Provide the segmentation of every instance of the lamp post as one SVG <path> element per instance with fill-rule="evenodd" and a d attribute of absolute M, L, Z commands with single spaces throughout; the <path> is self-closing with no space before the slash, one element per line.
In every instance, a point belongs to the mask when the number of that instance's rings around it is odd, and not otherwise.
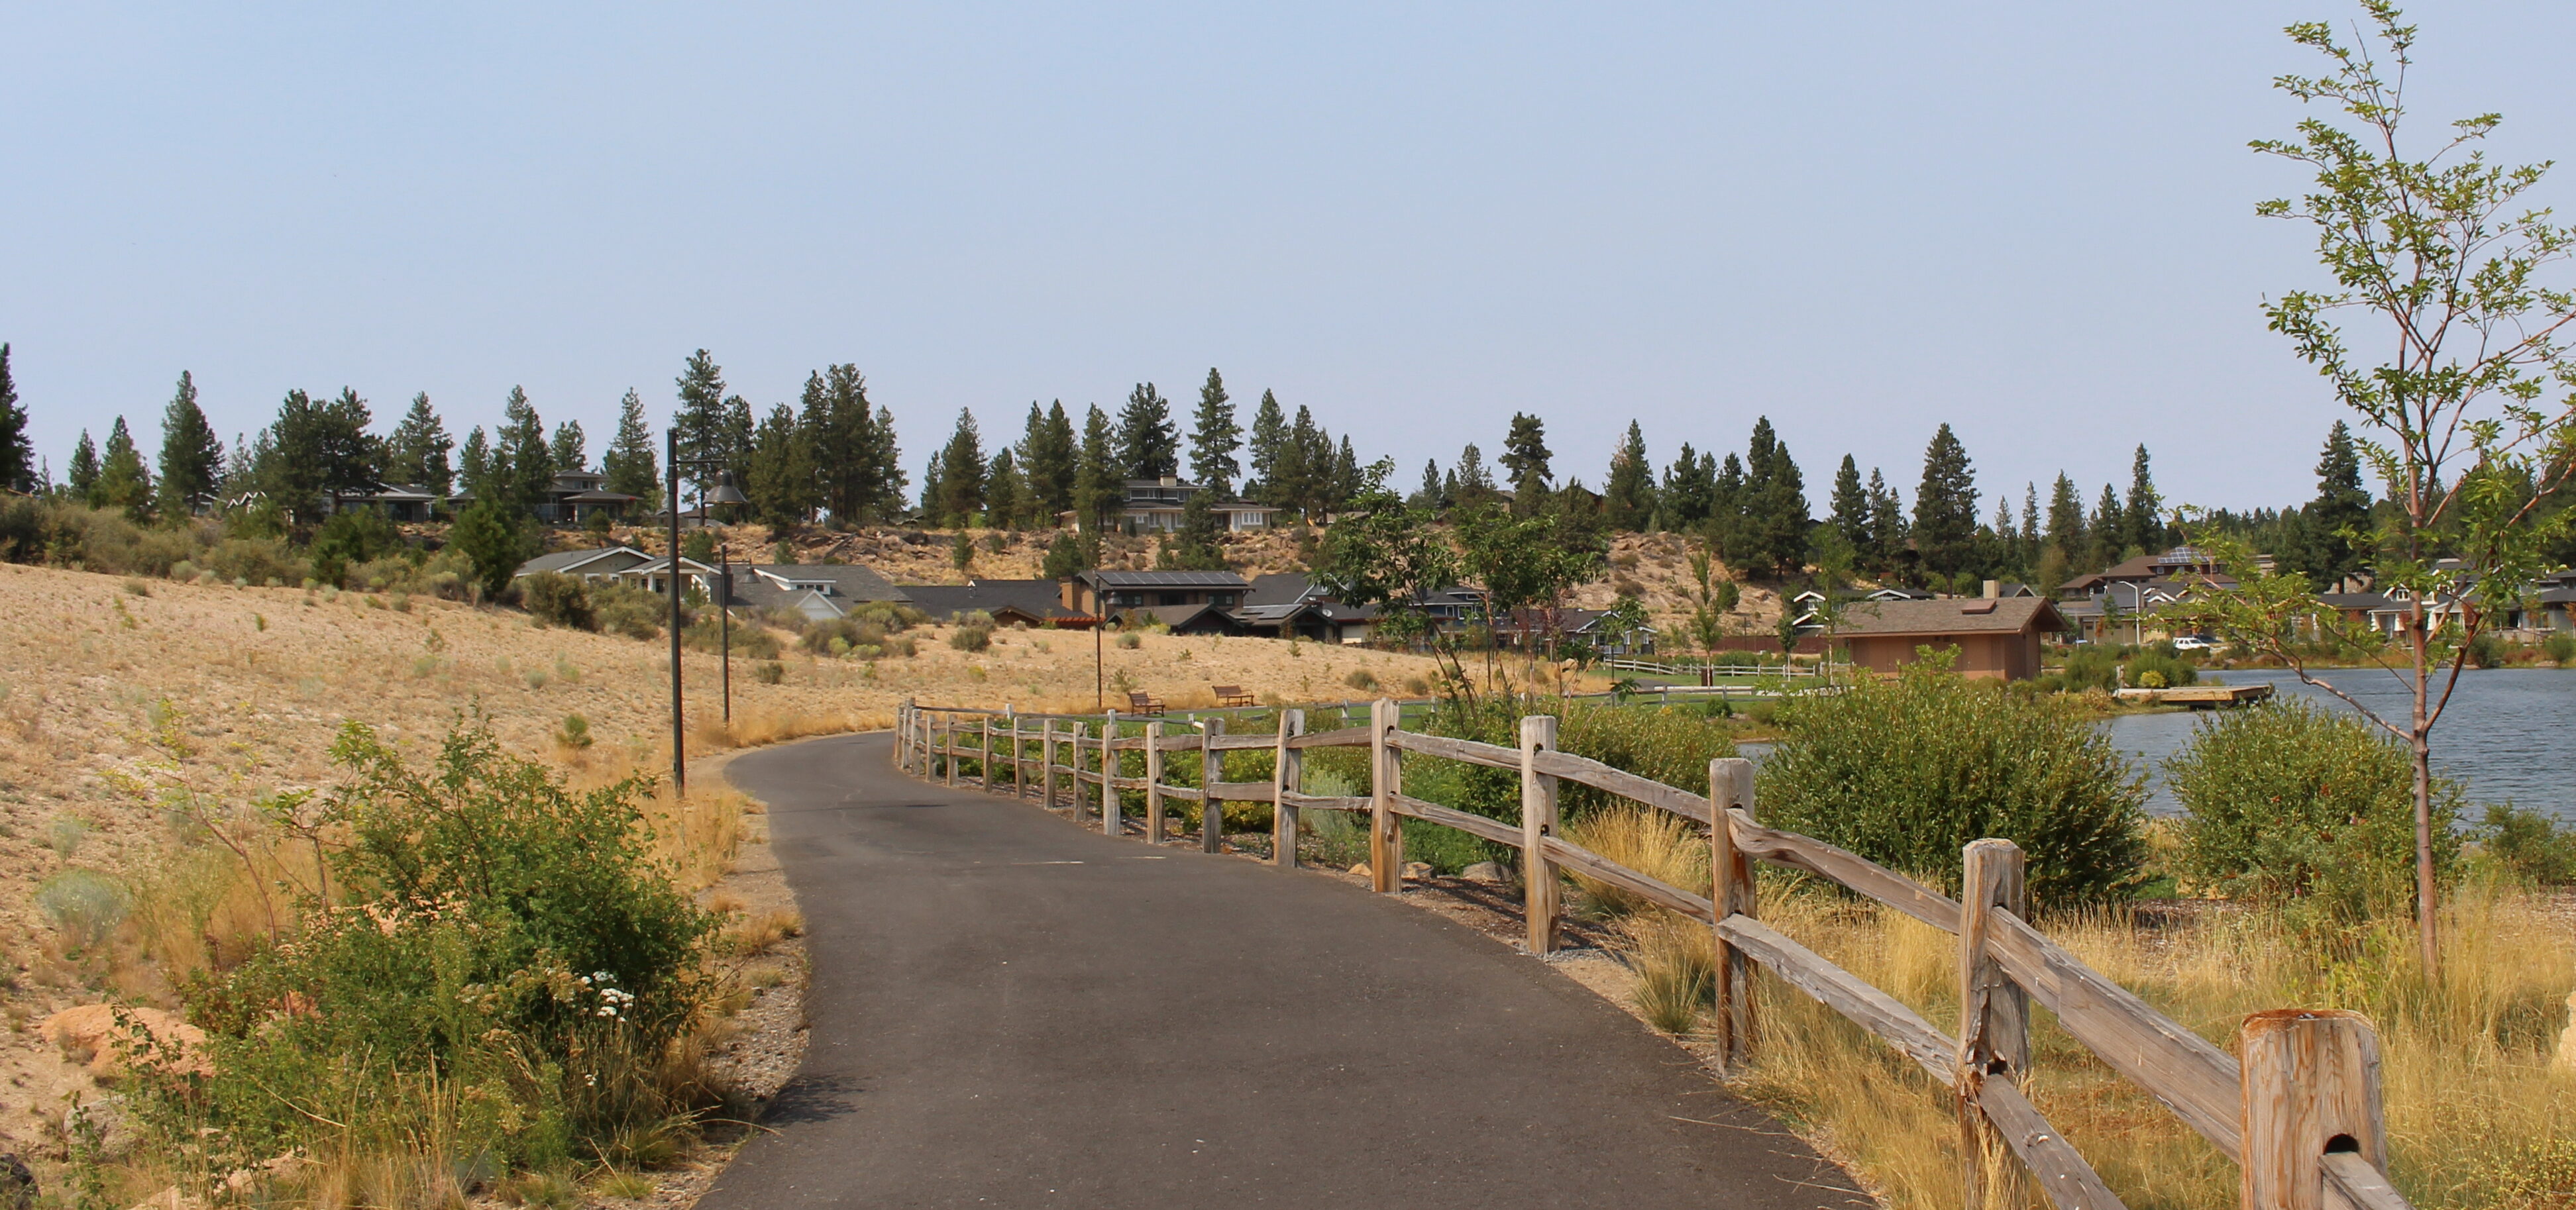
<path fill-rule="evenodd" d="M 675 429 L 666 432 L 667 498 L 669 519 L 670 668 L 673 781 L 675 794 L 686 792 L 686 775 L 682 661 L 682 607 L 680 479 L 684 468 L 722 467 L 722 459 L 705 458 L 684 460 L 679 457 L 678 433 Z M 743 502 L 746 498 L 734 486 L 729 472 L 720 472 L 716 487 L 711 494 L 702 482 L 699 491 L 702 518 L 711 504 Z M 727 718 L 729 722 L 729 659 L 725 677 Z M 729 658 L 729 624 L 724 638 Z"/>

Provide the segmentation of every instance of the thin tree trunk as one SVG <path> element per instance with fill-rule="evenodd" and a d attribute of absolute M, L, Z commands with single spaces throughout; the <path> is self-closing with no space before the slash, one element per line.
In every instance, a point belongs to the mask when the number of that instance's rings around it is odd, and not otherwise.
<path fill-rule="evenodd" d="M 2411 698 L 2410 754 L 2412 759 L 2416 861 L 2417 919 L 2424 977 L 2428 984 L 2436 977 L 2438 962 L 2435 872 L 2433 862 L 2428 693 L 2430 675 L 2427 626 L 2421 595 L 2413 602 L 2411 644 L 2414 677 Z"/>

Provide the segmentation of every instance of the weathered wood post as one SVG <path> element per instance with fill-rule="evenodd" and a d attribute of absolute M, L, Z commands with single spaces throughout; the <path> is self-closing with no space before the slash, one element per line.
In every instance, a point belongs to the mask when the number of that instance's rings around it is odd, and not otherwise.
<path fill-rule="evenodd" d="M 1983 1157 L 1999 1150 L 2000 1141 L 1986 1121 L 1978 1100 L 1980 1086 L 1990 1077 L 2019 1082 L 2029 1068 L 2028 994 L 2006 976 L 1988 949 L 1996 909 L 2027 916 L 2024 853 L 2011 841 L 1991 838 L 1975 841 L 1964 848 L 1959 941 L 1959 982 L 1961 1010 L 1955 1103 L 1962 1134 L 1962 1173 L 1966 1208 L 1976 1210 L 1987 1203 Z"/>
<path fill-rule="evenodd" d="M 1373 891 L 1392 894 L 1401 890 L 1402 832 L 1401 816 L 1395 810 L 1395 798 L 1401 791 L 1399 753 L 1389 740 L 1400 728 L 1400 709 L 1392 699 L 1381 697 L 1370 704 L 1370 741 L 1372 798 L 1369 855 Z"/>
<path fill-rule="evenodd" d="M 979 774 L 977 780 L 980 786 L 989 792 L 993 786 L 992 756 L 993 744 L 993 722 L 991 714 L 979 715 L 981 753 L 979 760 Z"/>
<path fill-rule="evenodd" d="M 2283 1009 L 2250 1014 L 2240 1028 L 2242 1119 L 2242 1210 L 2323 1210 L 2329 1203 L 2324 1188 L 2325 1170 L 2331 1162 L 2366 1179 L 2384 1173 L 2386 1158 L 2385 1122 L 2382 1113 L 2379 1046 L 2372 1026 L 2364 1016 L 2348 1011 Z M 2357 1156 L 2359 1164 L 2340 1158 L 2347 1153 Z"/>
<path fill-rule="evenodd" d="M 1056 740 L 1056 724 L 1053 718 L 1042 720 L 1039 745 L 1041 801 L 1044 806 L 1051 810 L 1056 804 L 1056 767 L 1053 759 Z"/>
<path fill-rule="evenodd" d="M 1115 748 L 1119 726 L 1119 713 L 1112 709 L 1107 714 L 1101 733 L 1101 802 L 1104 835 L 1115 836 L 1119 834 L 1122 822 L 1120 801 L 1116 784 L 1119 767 L 1119 759 Z"/>
<path fill-rule="evenodd" d="M 1283 868 L 1296 868 L 1298 864 L 1299 819 L 1297 806 L 1290 801 L 1290 795 L 1302 794 L 1302 749 L 1290 747 L 1290 740 L 1304 734 L 1304 710 L 1283 708 L 1279 713 L 1277 742 L 1275 750 L 1272 802 L 1274 807 L 1273 864 Z"/>
<path fill-rule="evenodd" d="M 1004 709 L 1005 735 L 1014 797 L 1025 798 L 1025 784 L 1023 775 L 1022 750 L 1019 741 L 1019 722 L 1012 704 L 1006 703 Z"/>
<path fill-rule="evenodd" d="M 941 777 L 948 786 L 955 787 L 958 777 L 958 763 L 956 756 L 955 717 L 945 712 L 940 712 L 934 715 L 935 750 L 939 753 Z"/>
<path fill-rule="evenodd" d="M 1084 785 L 1084 743 L 1088 724 L 1077 720 L 1071 724 L 1071 732 L 1067 742 L 1068 751 L 1067 774 L 1069 782 L 1068 793 L 1072 818 L 1078 823 L 1088 816 Z"/>
<path fill-rule="evenodd" d="M 1202 761 L 1201 846 L 1203 852 L 1213 854 L 1221 851 L 1224 828 L 1222 800 L 1218 796 L 1219 783 L 1223 780 L 1223 755 L 1214 744 L 1225 732 L 1225 719 L 1221 716 L 1206 720 L 1202 726 Z"/>
<path fill-rule="evenodd" d="M 1561 883 L 1556 865 L 1545 855 L 1544 839 L 1555 835 L 1560 821 L 1557 777 L 1537 772 L 1537 753 L 1556 749 L 1559 719 L 1546 714 L 1522 718 L 1519 731 L 1521 794 L 1522 871 L 1528 948 L 1533 955 L 1551 954 L 1556 943 Z"/>
<path fill-rule="evenodd" d="M 1145 818 L 1146 837 L 1149 844 L 1162 843 L 1165 829 L 1165 807 L 1162 791 L 1164 723 L 1160 719 L 1145 724 L 1145 763 L 1146 791 Z"/>
<path fill-rule="evenodd" d="M 1739 810 L 1749 823 L 1755 806 L 1752 764 L 1744 758 L 1719 758 L 1710 764 L 1710 801 L 1712 806 L 1711 861 L 1715 914 L 1720 925 L 1733 914 L 1756 918 L 1758 903 L 1751 858 L 1736 846 L 1732 825 Z M 1720 1071 L 1733 1075 L 1750 1058 L 1759 1038 L 1750 957 L 1728 940 L 1721 926 L 1715 936 L 1715 1045 Z"/>

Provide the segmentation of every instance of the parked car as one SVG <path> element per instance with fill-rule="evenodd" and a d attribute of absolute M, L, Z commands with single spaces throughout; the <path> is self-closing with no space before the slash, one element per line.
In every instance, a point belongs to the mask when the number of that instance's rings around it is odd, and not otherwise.
<path fill-rule="evenodd" d="M 2171 642 L 2176 651 L 2215 651 L 2219 645 L 2213 638 L 2199 635 L 2176 636 Z"/>

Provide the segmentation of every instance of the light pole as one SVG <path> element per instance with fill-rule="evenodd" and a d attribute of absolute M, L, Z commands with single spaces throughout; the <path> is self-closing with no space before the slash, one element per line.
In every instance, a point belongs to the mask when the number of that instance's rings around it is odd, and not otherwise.
<path fill-rule="evenodd" d="M 680 458 L 677 429 L 666 431 L 667 501 L 669 519 L 668 584 L 670 599 L 670 682 L 671 686 L 672 768 L 675 795 L 685 792 L 686 775 L 682 661 L 682 606 L 680 482 L 684 468 L 722 467 L 722 460 L 706 458 L 684 460 Z M 711 503 L 742 503 L 746 498 L 733 486 L 729 472 L 722 472 L 712 493 L 701 483 L 699 490 L 702 518 Z M 729 722 L 729 662 L 726 671 L 726 708 Z M 725 637 L 729 657 L 729 627 Z"/>

